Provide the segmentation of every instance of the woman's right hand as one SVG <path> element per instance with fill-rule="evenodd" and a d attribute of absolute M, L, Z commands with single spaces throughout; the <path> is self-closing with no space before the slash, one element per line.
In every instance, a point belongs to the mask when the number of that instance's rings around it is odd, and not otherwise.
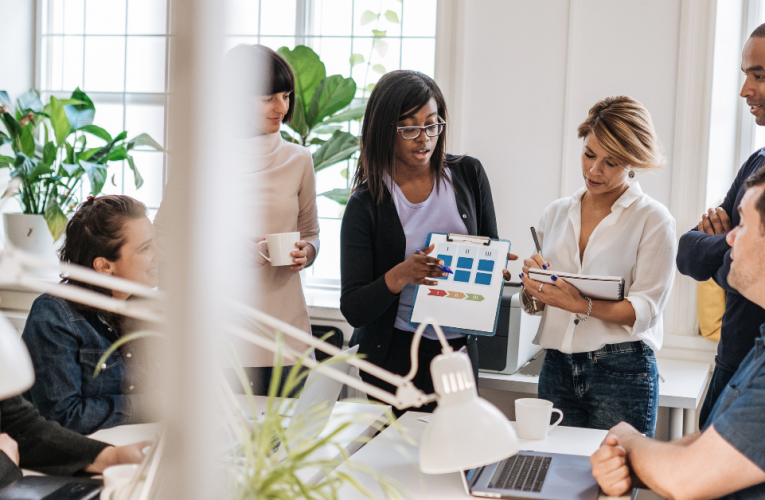
<path fill-rule="evenodd" d="M 549 270 L 551 267 L 550 263 L 546 261 L 542 258 L 541 254 L 537 253 L 528 258 L 524 260 L 524 265 L 522 269 L 523 273 L 528 274 L 530 268 L 546 269 Z"/>
<path fill-rule="evenodd" d="M 421 254 L 415 253 L 386 273 L 385 277 L 385 281 L 391 293 L 395 294 L 399 294 L 403 289 L 406 284 L 433 286 L 438 284 L 428 278 L 435 278 L 446 277 L 447 273 L 440 270 L 436 265 L 443 265 L 443 261 L 429 255 L 434 249 L 435 245 L 431 244 L 429 247 L 420 250 Z"/>

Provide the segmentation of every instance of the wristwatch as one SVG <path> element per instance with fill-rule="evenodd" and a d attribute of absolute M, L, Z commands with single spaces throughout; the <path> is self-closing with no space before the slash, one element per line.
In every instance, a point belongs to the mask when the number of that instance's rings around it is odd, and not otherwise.
<path fill-rule="evenodd" d="M 527 314 L 531 315 L 535 315 L 537 312 L 536 306 L 536 302 L 532 299 L 530 297 L 527 293 L 525 289 L 521 293 L 520 301 L 523 309 Z"/>

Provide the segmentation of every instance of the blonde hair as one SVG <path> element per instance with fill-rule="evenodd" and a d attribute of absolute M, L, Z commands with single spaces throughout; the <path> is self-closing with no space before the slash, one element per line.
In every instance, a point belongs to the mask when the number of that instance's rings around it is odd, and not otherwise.
<path fill-rule="evenodd" d="M 594 105 L 590 110 L 587 118 L 578 128 L 578 138 L 587 138 L 591 133 L 603 149 L 620 163 L 633 169 L 652 169 L 659 168 L 665 164 L 666 160 L 662 154 L 660 143 L 654 129 L 650 114 L 641 103 L 628 96 L 615 96 L 603 99 Z"/>

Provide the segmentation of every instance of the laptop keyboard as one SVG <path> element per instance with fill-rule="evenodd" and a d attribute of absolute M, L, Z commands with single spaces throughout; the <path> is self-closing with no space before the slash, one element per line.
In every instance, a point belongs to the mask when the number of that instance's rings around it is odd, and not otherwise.
<path fill-rule="evenodd" d="M 500 489 L 530 492 L 541 492 L 552 458 L 529 455 L 518 454 L 505 460 L 496 470 L 488 486 L 491 489 Z"/>

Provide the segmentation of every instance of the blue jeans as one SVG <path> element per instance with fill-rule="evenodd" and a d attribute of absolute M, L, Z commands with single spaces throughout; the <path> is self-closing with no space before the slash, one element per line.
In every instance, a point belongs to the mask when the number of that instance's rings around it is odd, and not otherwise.
<path fill-rule="evenodd" d="M 653 351 L 644 342 L 630 342 L 608 345 L 596 351 L 583 353 L 565 354 L 555 350 L 548 350 L 541 371 L 537 397 L 552 401 L 555 407 L 561 410 L 564 416 L 561 425 L 607 430 L 622 421 L 629 423 L 640 432 L 653 437 L 655 430 L 658 406 L 658 372 Z"/>

